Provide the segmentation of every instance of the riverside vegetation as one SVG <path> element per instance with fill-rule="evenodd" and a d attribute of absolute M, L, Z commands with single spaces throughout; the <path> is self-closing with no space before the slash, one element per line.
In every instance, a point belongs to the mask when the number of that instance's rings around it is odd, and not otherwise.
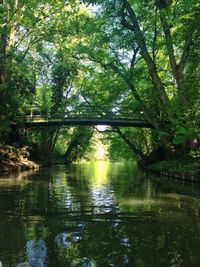
<path fill-rule="evenodd" d="M 136 158 L 141 162 L 150 165 L 152 170 L 161 171 L 169 171 L 199 178 L 200 168 L 200 64 L 200 4 L 198 0 L 152 0 L 148 1 L 132 0 L 81 1 L 73 0 L 68 1 L 5 0 L 0 3 L 0 159 L 2 167 L 10 158 L 18 159 L 20 151 L 25 147 L 29 152 L 31 159 L 40 162 L 65 161 L 69 162 L 92 158 L 99 129 L 91 127 L 51 127 L 47 129 L 22 129 L 13 131 L 9 126 L 14 117 L 34 114 L 51 115 L 71 113 L 76 114 L 87 107 L 90 111 L 89 117 L 97 113 L 104 116 L 117 116 L 130 118 L 145 119 L 153 125 L 154 129 L 138 129 L 109 127 L 100 134 L 103 143 L 108 143 L 107 152 L 109 159 Z"/>

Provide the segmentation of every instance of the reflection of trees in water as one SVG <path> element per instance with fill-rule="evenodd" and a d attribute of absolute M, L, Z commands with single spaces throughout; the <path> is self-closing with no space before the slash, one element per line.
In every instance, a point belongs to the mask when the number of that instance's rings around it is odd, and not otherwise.
<path fill-rule="evenodd" d="M 29 263 L 37 254 L 40 259 L 47 258 L 47 245 L 48 247 L 48 266 L 44 260 L 41 266 L 53 267 L 58 266 L 136 266 L 181 266 L 182 262 L 189 262 L 186 257 L 190 257 L 190 261 L 198 266 L 199 233 L 196 228 L 200 229 L 200 223 L 193 220 L 198 219 L 199 199 L 176 194 L 177 189 L 168 183 L 163 189 L 161 180 L 144 179 L 131 169 L 127 169 L 121 164 L 114 165 L 114 171 L 105 168 L 100 164 L 95 166 L 89 165 L 85 171 L 78 166 L 73 168 L 68 174 L 65 169 L 49 171 L 41 171 L 34 176 L 34 181 L 29 180 L 29 183 L 23 183 L 19 186 L 14 186 L 10 192 L 6 193 L 9 197 L 4 202 L 0 195 L 0 207 L 5 208 L 11 214 L 9 218 L 9 225 L 15 225 L 7 235 L 10 242 L 4 244 L 9 252 L 13 238 L 17 240 L 13 250 L 16 255 L 20 251 L 28 256 L 27 261 L 19 266 L 34 266 Z M 9 228 L 5 224 L 1 225 L 2 232 L 6 232 Z M 26 244 L 26 251 L 22 252 L 22 244 Z M 46 242 L 46 253 L 44 246 L 39 241 Z M 8 191 L 6 186 L 4 190 L 3 194 Z M 100 169 L 106 171 L 101 175 Z M 184 186 L 185 194 L 189 192 Z M 7 261 L 1 258 L 3 263 Z M 16 235 L 17 230 L 20 236 Z"/>
<path fill-rule="evenodd" d="M 111 222 L 107 223 L 95 223 L 89 222 L 81 225 L 82 227 L 79 226 L 79 232 L 65 232 L 61 233 L 56 236 L 55 241 L 57 243 L 58 249 L 59 259 L 62 264 L 68 264 L 72 263 L 71 267 L 72 266 L 107 266 L 110 264 L 109 266 L 128 266 L 129 260 L 130 248 L 129 239 L 124 232 L 124 231 L 120 226 L 120 224 Z"/>
<path fill-rule="evenodd" d="M 27 257 L 27 261 L 23 263 L 18 264 L 16 267 L 43 267 L 47 266 L 47 261 L 46 263 L 47 257 L 47 248 L 45 242 L 42 240 L 29 240 L 26 245 Z"/>
<path fill-rule="evenodd" d="M 12 184 L 12 182 L 14 183 L 18 181 L 16 180 L 20 180 L 26 178 L 31 178 L 29 177 L 35 174 L 40 170 L 38 169 L 34 169 L 32 170 L 24 171 L 20 171 L 12 173 L 2 173 L 1 172 L 0 177 L 2 183 L 4 181 L 2 180 L 9 179 Z M 9 181 L 7 180 L 6 182 L 8 183 Z"/>
<path fill-rule="evenodd" d="M 82 253 L 87 252 L 90 256 L 97 260 L 98 266 L 128 266 L 131 256 L 131 252 L 129 238 L 126 232 L 126 226 L 121 223 L 116 222 L 116 220 L 112 220 L 102 223 L 89 223 L 87 230 L 89 234 L 86 240 L 88 245 L 86 248 L 83 244 L 82 248 Z"/>
<path fill-rule="evenodd" d="M 68 230 L 63 232 L 56 236 L 59 258 L 62 263 L 71 263 L 73 258 L 75 264 L 79 265 L 82 259 L 89 260 L 94 264 L 94 260 L 100 266 L 108 265 L 113 266 L 132 266 L 131 264 L 138 266 L 148 266 L 155 263 L 160 264 L 173 262 L 177 264 L 181 263 L 185 257 L 183 252 L 179 249 L 182 241 L 182 234 L 188 226 L 181 226 L 178 231 L 172 231 L 176 226 L 176 222 L 171 225 L 166 225 L 165 221 L 169 221 L 167 216 L 162 223 L 155 223 L 156 220 L 160 221 L 157 215 L 158 207 L 163 213 L 170 207 L 164 203 L 163 207 L 154 204 L 160 196 L 160 191 L 156 184 L 148 179 L 144 180 L 139 177 L 127 178 L 121 170 L 111 180 L 111 185 L 106 184 L 105 178 L 103 184 L 98 184 L 100 181 L 100 175 L 96 182 L 94 177 L 88 179 L 87 174 L 78 170 L 74 176 L 67 177 L 67 190 L 62 197 L 67 198 L 70 194 L 72 208 L 68 207 L 70 211 L 80 211 L 79 215 L 71 213 L 71 217 L 66 214 L 65 221 L 65 225 Z M 118 212 L 116 196 L 125 196 L 128 195 L 145 201 L 134 204 L 134 210 L 144 212 L 137 215 L 137 221 L 130 221 L 123 224 L 123 217 L 133 214 L 133 207 L 128 204 L 130 211 L 125 208 L 122 217 L 118 216 Z M 162 253 L 164 256 L 168 250 L 170 256 L 166 259 L 162 258 Z M 78 225 L 81 220 L 83 226 L 81 230 Z M 171 246 L 176 238 L 177 246 Z M 59 189 L 57 192 L 57 201 L 59 201 Z M 74 231 L 71 227 L 73 220 L 75 229 Z M 178 209 L 177 204 L 173 208 Z M 72 221 L 67 223 L 68 219 Z M 129 211 L 126 215 L 125 211 Z M 157 259 L 152 256 L 154 254 Z M 60 242 L 57 241 L 60 237 Z"/>
<path fill-rule="evenodd" d="M 184 214 L 178 215 L 177 211 L 183 207 L 179 205 L 180 199 L 162 203 L 157 200 L 161 197 L 161 192 L 155 181 L 134 178 L 130 184 L 130 179 L 123 179 L 122 173 L 118 173 L 111 181 L 111 186 L 105 185 L 95 187 L 93 182 L 87 187 L 84 183 L 84 176 L 79 179 L 69 181 L 70 189 L 73 198 L 81 202 L 86 190 L 90 205 L 90 214 L 83 213 L 78 219 L 84 222 L 84 230 L 77 233 L 79 238 L 76 238 L 77 232 L 63 233 L 64 240 L 62 244 L 57 244 L 60 257 L 60 260 L 70 262 L 70 259 L 77 258 L 77 262 L 85 257 L 96 262 L 98 266 L 157 266 L 181 266 L 182 262 L 187 262 L 187 250 L 192 256 L 192 242 L 188 245 L 183 245 L 183 239 L 187 240 L 190 235 L 187 231 L 190 223 L 189 221 L 184 224 Z M 118 209 L 113 212 L 108 207 L 113 207 L 117 208 L 116 196 L 126 196 L 127 193 L 130 198 L 134 197 L 144 201 L 134 202 L 134 208 L 128 203 L 130 210 L 124 209 L 122 216 L 118 216 Z M 178 217 L 174 216 L 174 220 L 169 221 L 170 206 Z M 81 191 L 81 195 L 77 193 L 77 187 Z M 198 240 L 196 240 L 196 252 L 198 245 Z M 129 221 L 130 214 L 132 217 Z M 126 221 L 123 220 L 127 216 Z"/>

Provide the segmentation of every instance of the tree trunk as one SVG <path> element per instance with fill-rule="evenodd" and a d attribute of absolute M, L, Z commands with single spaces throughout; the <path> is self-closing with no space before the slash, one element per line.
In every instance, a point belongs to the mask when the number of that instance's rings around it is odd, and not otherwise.
<path fill-rule="evenodd" d="M 168 119 L 171 120 L 172 116 L 172 114 L 171 105 L 167 94 L 159 76 L 157 71 L 155 62 L 154 62 L 149 53 L 147 47 L 144 35 L 140 28 L 136 15 L 133 9 L 127 0 L 123 0 L 122 13 L 122 25 L 126 27 L 128 29 L 135 33 L 135 35 L 136 41 L 141 51 L 141 54 L 145 61 L 147 65 L 149 72 L 151 78 L 154 85 L 154 87 L 158 95 L 158 98 L 159 102 L 158 102 L 160 110 L 164 112 L 167 116 L 168 114 Z M 127 12 L 132 24 L 131 24 L 126 20 L 127 15 L 125 11 Z"/>

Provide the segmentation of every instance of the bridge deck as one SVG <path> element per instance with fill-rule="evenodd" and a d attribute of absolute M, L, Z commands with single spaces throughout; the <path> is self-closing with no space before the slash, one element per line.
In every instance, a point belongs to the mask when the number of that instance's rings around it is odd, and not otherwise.
<path fill-rule="evenodd" d="M 13 127 L 23 127 L 27 128 L 40 127 L 61 126 L 74 125 L 86 125 L 90 126 L 95 125 L 99 125 L 118 126 L 128 127 L 147 128 L 153 128 L 153 127 L 149 122 L 142 120 L 125 119 L 119 118 L 115 119 L 111 118 L 73 118 L 53 119 L 37 119 L 33 118 L 31 119 L 21 120 L 19 119 L 15 122 L 11 123 Z"/>

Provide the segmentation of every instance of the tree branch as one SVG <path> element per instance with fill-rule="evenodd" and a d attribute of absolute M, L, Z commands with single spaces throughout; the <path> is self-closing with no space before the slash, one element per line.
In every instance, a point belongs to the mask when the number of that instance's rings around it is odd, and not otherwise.
<path fill-rule="evenodd" d="M 31 47 L 39 41 L 42 39 L 40 38 L 35 37 L 29 44 L 27 47 L 27 48 L 24 52 L 24 53 L 21 58 L 19 62 L 22 62 L 26 56 Z"/>
<path fill-rule="evenodd" d="M 135 48 L 133 52 L 133 54 L 130 65 L 130 69 L 131 69 L 135 66 L 136 58 L 138 54 L 139 50 L 139 46 Z"/>
<path fill-rule="evenodd" d="M 131 77 L 126 77 L 128 76 L 124 74 L 112 63 L 114 62 L 106 63 L 105 63 L 99 60 L 91 59 L 92 60 L 98 63 L 103 67 L 106 68 L 104 69 L 110 68 L 117 74 L 118 74 L 127 85 L 130 90 L 131 90 L 133 97 L 137 100 L 140 105 L 140 106 L 143 111 L 146 118 L 154 127 L 154 128 L 159 129 L 159 126 L 157 121 L 155 117 L 153 115 L 152 117 L 152 112 L 150 110 L 146 105 L 146 104 L 141 98 L 135 86 L 132 81 Z"/>
<path fill-rule="evenodd" d="M 181 58 L 178 64 L 178 70 L 181 72 L 183 72 L 187 60 L 191 49 L 192 44 L 192 40 L 194 32 L 194 30 L 190 30 L 188 36 L 186 37 L 185 46 L 184 46 Z"/>
<path fill-rule="evenodd" d="M 171 27 L 168 23 L 166 17 L 165 11 L 163 8 L 159 10 L 160 14 L 160 18 L 161 22 L 165 37 L 167 50 L 168 52 L 169 59 L 173 74 L 173 75 L 176 81 L 177 79 L 177 74 L 178 76 L 177 70 L 177 66 L 174 51 L 173 47 L 173 43 L 170 28 Z"/>
<path fill-rule="evenodd" d="M 123 26 L 124 26 L 128 29 L 134 32 L 135 28 L 134 25 L 133 25 L 129 23 L 128 22 L 126 17 L 128 16 L 126 12 L 125 13 L 126 7 L 126 1 L 123 1 L 121 12 L 121 18 L 122 18 L 121 22 Z"/>
<path fill-rule="evenodd" d="M 165 10 L 164 8 L 160 9 L 159 8 L 160 14 L 160 18 L 163 30 L 165 35 L 167 51 L 168 51 L 168 55 L 173 76 L 176 82 L 178 90 L 179 98 L 183 108 L 186 107 L 186 101 L 187 103 L 185 94 L 184 81 L 183 74 L 182 72 L 188 55 L 190 48 L 190 44 L 191 40 L 187 41 L 186 40 L 186 44 L 179 66 L 177 65 L 174 51 L 173 46 L 173 42 L 170 29 L 170 26 L 167 21 Z"/>
<path fill-rule="evenodd" d="M 155 16 L 154 31 L 153 43 L 152 47 L 153 45 L 152 49 L 153 61 L 156 62 L 156 56 L 155 52 L 156 48 L 157 32 L 157 10 L 158 12 L 157 6 L 155 12 Z"/>
<path fill-rule="evenodd" d="M 145 157 L 145 156 L 141 150 L 140 150 L 131 142 L 130 141 L 122 132 L 119 127 L 114 127 L 114 128 L 118 134 L 125 142 L 133 153 L 141 159 L 144 159 Z"/>
<path fill-rule="evenodd" d="M 126 28 L 130 29 L 127 24 L 129 24 L 126 19 L 127 15 L 124 10 L 127 10 L 129 19 L 131 20 L 132 24 L 131 30 L 135 33 L 135 35 L 136 41 L 141 51 L 141 54 L 144 59 L 146 63 L 153 83 L 158 95 L 158 103 L 159 107 L 164 113 L 168 115 L 169 119 L 170 119 L 172 115 L 169 98 L 162 83 L 157 71 L 155 63 L 151 57 L 148 51 L 145 38 L 142 31 L 141 30 L 135 13 L 128 1 L 129 0 L 123 0 L 122 9 L 121 8 L 122 23 Z"/>

